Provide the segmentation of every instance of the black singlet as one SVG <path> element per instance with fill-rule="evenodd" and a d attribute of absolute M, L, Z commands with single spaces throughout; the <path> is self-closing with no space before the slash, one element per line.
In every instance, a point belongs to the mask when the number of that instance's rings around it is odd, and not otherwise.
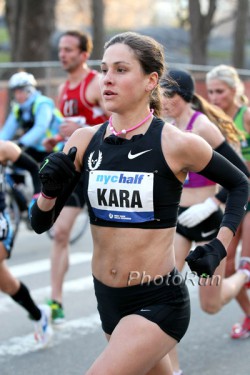
<path fill-rule="evenodd" d="M 182 184 L 175 176 L 167 164 L 163 155 L 161 145 L 161 136 L 164 123 L 161 119 L 154 118 L 147 132 L 143 135 L 136 135 L 129 141 L 112 135 L 106 138 L 104 136 L 108 122 L 104 123 L 96 133 L 88 146 L 84 156 L 84 192 L 89 211 L 91 224 L 102 226 L 117 227 L 156 228 L 165 228 L 177 226 L 177 214 L 182 188 Z"/>

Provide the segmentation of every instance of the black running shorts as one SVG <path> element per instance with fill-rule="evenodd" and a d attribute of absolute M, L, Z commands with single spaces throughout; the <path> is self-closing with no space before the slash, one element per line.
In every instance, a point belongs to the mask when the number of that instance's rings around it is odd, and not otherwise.
<path fill-rule="evenodd" d="M 166 333 L 178 341 L 183 337 L 188 327 L 190 319 L 190 302 L 188 290 L 180 273 L 175 268 L 171 273 L 163 277 L 149 283 L 140 284 L 132 286 L 117 288 L 106 286 L 94 277 L 94 285 L 97 302 L 103 330 L 107 334 L 111 335 L 116 326 L 122 318 L 128 315 L 135 314 L 140 315 L 149 320 L 155 323 Z"/>

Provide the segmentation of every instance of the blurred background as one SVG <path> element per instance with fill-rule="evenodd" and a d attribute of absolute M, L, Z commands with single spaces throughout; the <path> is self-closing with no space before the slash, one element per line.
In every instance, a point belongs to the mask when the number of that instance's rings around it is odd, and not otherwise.
<path fill-rule="evenodd" d="M 151 36 L 163 44 L 165 51 L 167 65 L 187 69 L 193 73 L 196 81 L 196 91 L 206 97 L 204 82 L 205 73 L 213 66 L 223 63 L 235 66 L 246 86 L 246 94 L 250 99 L 250 0 L 125 0 L 121 1 L 109 0 L 0 0 L 0 127 L 3 123 L 8 110 L 9 99 L 7 85 L 9 77 L 18 70 L 25 70 L 34 74 L 43 93 L 54 98 L 57 94 L 57 87 L 65 78 L 65 74 L 60 68 L 57 56 L 57 45 L 60 34 L 64 31 L 70 29 L 77 29 L 91 34 L 94 44 L 94 49 L 88 65 L 98 69 L 103 50 L 103 43 L 116 33 L 130 30 Z"/>

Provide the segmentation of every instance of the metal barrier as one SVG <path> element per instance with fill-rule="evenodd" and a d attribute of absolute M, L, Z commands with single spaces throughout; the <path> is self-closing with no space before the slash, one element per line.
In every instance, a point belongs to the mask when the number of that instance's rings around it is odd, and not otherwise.
<path fill-rule="evenodd" d="M 49 61 L 45 62 L 18 62 L 0 63 L 0 128 L 3 123 L 8 112 L 9 102 L 8 81 L 11 75 L 20 70 L 25 70 L 32 73 L 36 77 L 38 84 L 38 88 L 40 88 L 44 94 L 56 100 L 59 85 L 65 81 L 66 75 L 64 71 L 61 68 L 59 61 Z M 196 91 L 201 95 L 206 97 L 205 78 L 206 73 L 214 66 L 204 65 L 200 65 L 184 64 L 182 63 L 171 65 L 171 63 L 167 65 L 171 68 L 178 68 L 187 70 L 191 72 L 195 79 L 196 85 Z M 240 76 L 244 81 L 247 96 L 250 100 L 250 70 L 244 69 L 237 69 Z M 98 70 L 101 62 L 100 60 L 89 60 L 88 63 L 89 66 Z"/>

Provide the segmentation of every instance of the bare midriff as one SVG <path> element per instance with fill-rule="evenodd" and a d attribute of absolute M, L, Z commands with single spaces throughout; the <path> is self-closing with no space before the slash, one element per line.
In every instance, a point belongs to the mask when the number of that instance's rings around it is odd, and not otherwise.
<path fill-rule="evenodd" d="M 208 197 L 212 197 L 217 191 L 217 185 L 213 185 L 209 186 L 194 188 L 184 188 L 182 192 L 180 204 L 181 207 L 188 207 L 192 205 L 204 202 Z"/>
<path fill-rule="evenodd" d="M 99 227 L 92 225 L 91 228 L 93 237 L 94 249 L 92 264 L 93 275 L 100 281 L 106 285 L 113 287 L 123 287 L 135 285 L 145 282 L 153 281 L 159 277 L 163 277 L 173 270 L 174 266 L 174 251 L 173 244 L 175 228 L 159 229 L 120 228 Z"/>

